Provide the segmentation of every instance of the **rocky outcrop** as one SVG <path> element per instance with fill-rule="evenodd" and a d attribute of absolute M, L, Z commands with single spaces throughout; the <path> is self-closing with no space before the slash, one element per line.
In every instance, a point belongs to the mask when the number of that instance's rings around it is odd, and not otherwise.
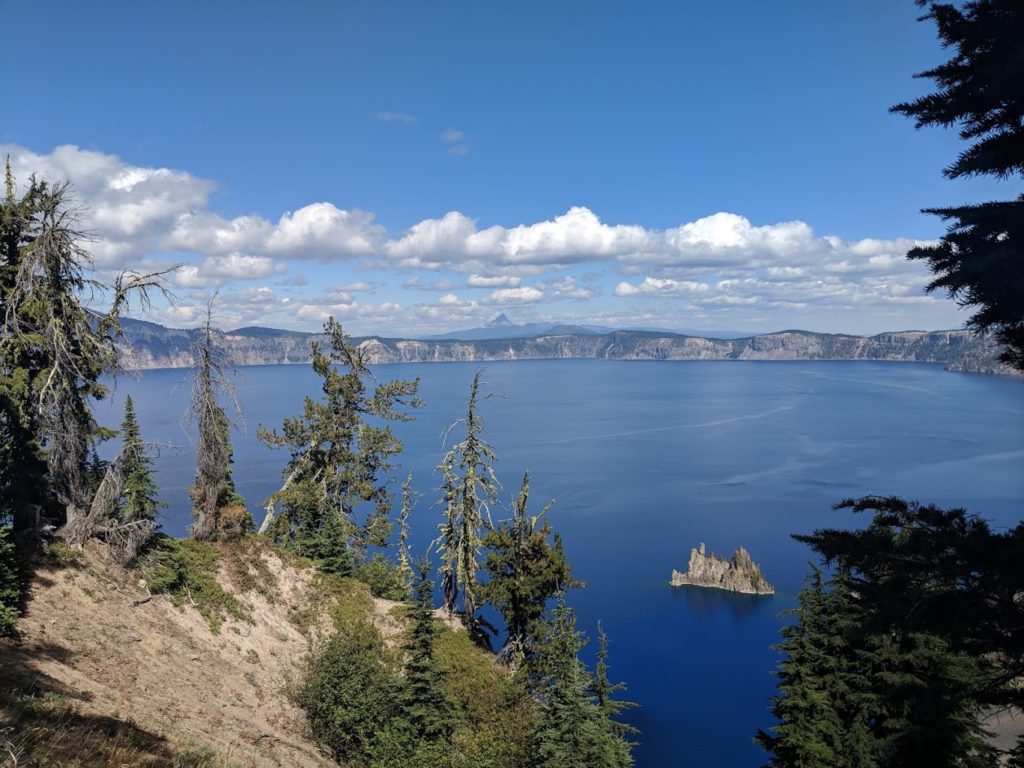
<path fill-rule="evenodd" d="M 939 363 L 952 370 L 968 372 L 1010 373 L 994 359 L 997 351 L 991 339 L 960 330 L 928 332 L 910 331 L 887 333 L 869 337 L 790 331 L 733 339 L 705 338 L 665 332 L 638 331 L 551 333 L 527 337 L 491 339 L 403 339 L 371 337 L 353 339 L 369 364 L 465 361 L 472 362 L 545 359 L 684 360 L 865 360 Z M 233 366 L 309 363 L 311 341 L 325 342 L 323 335 L 251 327 L 229 331 L 221 339 L 228 362 Z M 144 321 L 124 320 L 124 337 L 119 344 L 123 366 L 130 368 L 189 367 L 192 363 L 192 347 L 198 339 L 199 331 L 171 329 Z"/>
<path fill-rule="evenodd" d="M 674 569 L 670 582 L 672 586 L 696 586 L 716 588 L 747 594 L 766 595 L 774 595 L 774 589 L 764 578 L 759 568 L 752 560 L 748 552 L 742 546 L 737 549 L 730 560 L 718 557 L 713 554 L 706 554 L 704 542 L 697 548 L 691 549 L 687 573 L 681 573 Z"/>

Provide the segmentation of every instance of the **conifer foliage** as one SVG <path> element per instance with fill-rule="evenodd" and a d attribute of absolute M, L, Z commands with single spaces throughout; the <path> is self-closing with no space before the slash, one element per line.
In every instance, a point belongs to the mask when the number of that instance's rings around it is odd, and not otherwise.
<path fill-rule="evenodd" d="M 410 557 L 408 540 L 410 535 L 409 518 L 419 495 L 412 488 L 413 476 L 410 472 L 402 486 L 401 504 L 398 517 L 399 535 L 397 554 L 398 560 L 397 573 L 402 589 L 407 596 L 412 594 L 414 576 Z"/>
<path fill-rule="evenodd" d="M 162 289 L 161 274 L 120 273 L 110 285 L 87 275 L 92 260 L 83 245 L 87 238 L 78 229 L 67 183 L 53 185 L 32 177 L 20 198 L 15 194 L 15 182 L 8 165 L 5 178 L 5 193 L 0 209 L 0 461 L 1 514 L 9 516 L 17 534 L 36 530 L 45 518 L 60 527 L 60 535 L 76 546 L 97 533 L 108 512 L 107 500 L 119 498 L 117 493 L 107 493 L 96 506 L 97 485 L 90 476 L 90 459 L 99 440 L 110 434 L 98 425 L 90 407 L 109 393 L 100 377 L 117 369 L 115 341 L 121 334 L 119 318 L 133 296 L 147 307 L 149 289 Z M 84 301 L 102 295 L 110 296 L 109 310 L 101 314 L 87 308 Z M 108 467 L 107 489 L 118 489 L 118 465 Z"/>
<path fill-rule="evenodd" d="M 434 648 L 438 631 L 433 609 L 433 583 L 430 577 L 430 564 L 425 558 L 419 566 L 419 576 L 415 589 L 415 598 L 409 614 L 410 626 L 406 648 L 405 676 L 400 697 L 400 702 L 405 719 L 410 725 L 416 738 L 421 741 L 435 742 L 447 740 L 453 731 L 455 722 L 452 706 L 445 694 L 441 684 L 441 676 L 435 657 Z"/>
<path fill-rule="evenodd" d="M 450 615 L 455 612 L 459 594 L 462 594 L 462 618 L 467 627 L 475 633 L 478 627 L 476 614 L 480 598 L 478 581 L 479 559 L 483 536 L 490 523 L 490 507 L 496 500 L 499 488 L 493 467 L 496 455 L 492 447 L 483 437 L 484 423 L 478 409 L 482 372 L 478 370 L 473 378 L 465 416 L 448 428 L 465 427 L 465 438 L 446 453 L 439 468 L 443 476 L 444 515 L 438 547 L 442 560 L 444 606 Z"/>
<path fill-rule="evenodd" d="M 156 513 L 160 504 L 157 500 L 157 487 L 152 478 L 151 461 L 141 435 L 132 398 L 129 394 L 126 398 L 121 429 L 121 450 L 112 462 L 102 462 L 94 452 L 90 472 L 93 485 L 90 515 L 95 521 L 95 535 L 107 542 L 114 556 L 124 563 L 131 563 L 157 530 Z"/>
<path fill-rule="evenodd" d="M 603 710 L 594 694 L 595 682 L 577 655 L 586 643 L 577 628 L 574 614 L 561 596 L 552 613 L 537 661 L 537 668 L 543 670 L 542 685 L 539 691 L 543 707 L 540 724 L 533 736 L 531 768 L 624 768 L 632 765 L 631 746 L 623 735 L 621 726 L 610 718 L 607 698 Z M 600 685 L 606 694 L 612 689 L 604 679 Z"/>
<path fill-rule="evenodd" d="M 157 498 L 158 489 L 152 478 L 152 461 L 143 443 L 132 396 L 126 395 L 121 431 L 122 449 L 124 456 L 124 480 L 122 488 L 122 498 L 118 514 L 119 518 L 125 521 L 141 521 L 154 523 L 159 505 Z"/>
<path fill-rule="evenodd" d="M 944 172 L 951 179 L 985 174 L 999 178 L 1024 177 L 1024 7 L 1019 0 L 971 0 L 959 8 L 951 4 L 919 1 L 929 9 L 923 18 L 935 21 L 942 44 L 955 52 L 950 60 L 917 76 L 933 80 L 938 90 L 914 100 L 896 105 L 891 110 L 915 119 L 917 127 L 960 125 L 959 137 L 970 144 Z M 968 325 L 978 331 L 992 330 L 1004 348 L 1000 359 L 1020 370 L 1024 368 L 1024 194 L 1015 199 L 925 210 L 949 222 L 949 230 L 937 245 L 915 247 L 907 257 L 927 262 L 935 276 L 927 290 L 944 290 L 961 305 L 977 308 Z"/>
<path fill-rule="evenodd" d="M 1016 682 L 1024 672 L 1024 570 L 1020 569 L 1024 524 L 1006 534 L 994 533 L 985 522 L 960 509 L 946 510 L 893 498 L 868 497 L 841 503 L 838 507 L 873 514 L 872 522 L 863 530 L 820 530 L 797 539 L 808 544 L 835 571 L 827 581 L 815 571 L 801 595 L 795 623 L 784 631 L 781 649 L 787 655 L 779 670 L 779 693 L 772 708 L 780 723 L 770 734 L 762 732 L 757 740 L 772 753 L 772 766 L 970 767 L 994 765 L 997 751 L 987 741 L 982 712 L 1024 706 L 1024 694 Z"/>
<path fill-rule="evenodd" d="M 572 577 L 571 567 L 564 554 L 561 538 L 552 531 L 549 521 L 544 518 L 551 505 L 547 505 L 538 515 L 530 516 L 527 510 L 529 491 L 529 474 L 525 473 L 513 510 L 513 517 L 487 532 L 482 541 L 485 552 L 485 568 L 489 580 L 479 588 L 481 599 L 499 609 L 505 622 L 507 637 L 501 656 L 512 665 L 518 665 L 533 653 L 547 602 L 565 589 L 582 585 Z"/>
<path fill-rule="evenodd" d="M 859 666 L 852 633 L 858 629 L 859 603 L 855 598 L 848 570 L 843 568 L 827 586 L 820 569 L 814 568 L 798 598 L 798 607 L 791 612 L 795 621 L 782 630 L 783 642 L 776 648 L 785 654 L 778 671 L 778 693 L 773 701 L 773 712 L 781 723 L 770 732 L 758 732 L 757 743 L 772 753 L 772 766 L 845 766 L 863 768 L 874 765 L 872 751 L 866 748 L 866 713 L 873 709 L 874 700 Z"/>
<path fill-rule="evenodd" d="M 260 428 L 259 439 L 272 448 L 287 447 L 291 453 L 282 487 L 270 497 L 261 531 L 268 531 L 275 540 L 317 560 L 326 560 L 325 550 L 333 561 L 356 563 L 364 557 L 367 547 L 384 547 L 391 532 L 390 517 L 393 499 L 389 475 L 392 459 L 403 447 L 387 422 L 411 420 L 409 409 L 419 407 L 418 379 L 381 382 L 369 389 L 373 378 L 360 349 L 351 344 L 339 324 L 332 317 L 324 325 L 329 347 L 326 351 L 317 341 L 312 344 L 312 368 L 322 381 L 322 400 L 305 399 L 302 416 L 285 419 L 280 431 Z M 341 573 L 344 568 L 334 567 L 334 572 Z M 356 514 L 367 507 L 365 515 Z"/>

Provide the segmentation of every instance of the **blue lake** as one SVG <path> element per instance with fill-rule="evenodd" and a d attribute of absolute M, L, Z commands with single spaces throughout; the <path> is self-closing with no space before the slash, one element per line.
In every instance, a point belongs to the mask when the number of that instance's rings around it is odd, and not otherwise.
<path fill-rule="evenodd" d="M 772 724 L 768 708 L 777 656 L 771 648 L 808 570 L 809 551 L 789 537 L 818 527 L 859 525 L 862 520 L 829 508 L 844 497 L 891 494 L 968 509 L 1004 530 L 1024 517 L 1024 386 L 1020 379 L 954 374 L 929 365 L 861 362 L 622 362 L 581 360 L 486 363 L 487 390 L 504 396 L 482 402 L 488 437 L 498 453 L 497 471 L 509 504 L 525 469 L 532 473 L 532 510 L 555 498 L 550 518 L 562 535 L 575 572 L 588 586 L 569 595 L 581 628 L 594 637 L 599 619 L 611 639 L 611 677 L 628 682 L 628 697 L 641 705 L 629 717 L 641 729 L 638 767 L 761 766 L 765 756 L 750 740 L 757 729 Z M 439 520 L 436 465 L 441 456 L 443 428 L 462 414 L 475 364 L 384 365 L 375 370 L 381 379 L 419 376 L 425 405 L 413 422 L 394 426 L 406 446 L 396 484 L 411 469 L 422 497 L 412 517 L 416 549 L 424 552 Z M 234 433 L 236 485 L 260 522 L 262 501 L 278 486 L 287 455 L 264 448 L 255 438 L 257 425 L 279 426 L 283 417 L 300 414 L 303 395 L 319 396 L 318 379 L 305 365 L 240 368 L 236 385 L 246 424 Z M 180 424 L 189 388 L 182 371 L 160 370 L 118 379 L 114 398 L 97 408 L 101 424 L 117 425 L 125 392 L 134 397 L 144 438 L 183 446 L 179 451 L 163 450 L 157 464 L 166 532 L 182 536 L 190 520 L 186 491 L 194 472 L 191 446 Z M 719 554 L 745 545 L 776 589 L 776 597 L 762 598 L 667 586 L 672 567 L 684 569 L 690 548 L 702 541 Z"/>

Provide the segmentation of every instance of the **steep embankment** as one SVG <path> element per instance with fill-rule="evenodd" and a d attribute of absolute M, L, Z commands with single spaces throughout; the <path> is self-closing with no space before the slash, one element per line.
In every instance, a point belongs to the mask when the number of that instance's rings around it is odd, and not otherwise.
<path fill-rule="evenodd" d="M 0 744 L 14 755 L 18 766 L 74 765 L 147 766 L 187 765 L 274 766 L 329 766 L 334 765 L 308 735 L 305 716 L 288 698 L 287 689 L 298 678 L 327 606 L 316 590 L 313 570 L 283 561 L 277 553 L 254 541 L 222 547 L 218 580 L 243 606 L 247 620 L 224 620 L 217 630 L 187 602 L 179 609 L 164 595 L 150 595 L 140 573 L 119 567 L 100 544 L 91 545 L 75 559 L 54 560 L 36 572 L 26 613 L 17 626 L 22 637 L 0 647 Z M 384 635 L 394 637 L 400 626 L 390 613 L 395 604 L 370 598 L 368 590 L 363 597 Z M 193 762 L 177 762 L 185 752 Z"/>
<path fill-rule="evenodd" d="M 620 360 L 857 360 L 934 362 L 956 371 L 995 373 L 1010 372 L 995 360 L 996 350 L 990 340 L 962 330 L 889 332 L 870 337 L 790 331 L 732 339 L 708 338 L 663 332 L 637 331 L 591 332 L 561 332 L 557 330 L 531 337 L 468 340 L 448 339 L 394 339 L 375 337 L 355 339 L 370 363 L 432 362 L 594 358 Z M 186 367 L 192 364 L 191 350 L 198 331 L 168 329 L 152 323 L 127 320 L 121 354 L 125 367 L 138 368 Z M 245 327 L 226 334 L 222 342 L 229 362 L 237 366 L 309 362 L 309 341 L 326 339 L 321 335 Z"/>

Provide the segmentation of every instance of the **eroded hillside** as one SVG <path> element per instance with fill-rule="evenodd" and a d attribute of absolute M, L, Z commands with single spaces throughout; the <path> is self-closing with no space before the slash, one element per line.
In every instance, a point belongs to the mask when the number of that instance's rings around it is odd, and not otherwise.
<path fill-rule="evenodd" d="M 284 562 L 281 555 L 254 540 L 222 547 L 218 581 L 242 605 L 243 617 L 211 621 L 200 614 L 187 592 L 183 607 L 176 607 L 167 595 L 150 593 L 139 571 L 126 570 L 114 563 L 102 545 L 93 544 L 77 555 L 58 548 L 37 571 L 17 641 L 5 641 L 0 666 L 3 723 L 0 738 L 9 765 L 144 766 L 333 766 L 331 760 L 309 737 L 303 712 L 291 702 L 287 692 L 299 677 L 309 649 L 326 627 L 330 599 L 318 593 L 314 571 L 300 562 Z M 396 638 L 402 627 L 394 603 L 372 598 L 366 589 L 358 596 L 386 637 Z"/>

